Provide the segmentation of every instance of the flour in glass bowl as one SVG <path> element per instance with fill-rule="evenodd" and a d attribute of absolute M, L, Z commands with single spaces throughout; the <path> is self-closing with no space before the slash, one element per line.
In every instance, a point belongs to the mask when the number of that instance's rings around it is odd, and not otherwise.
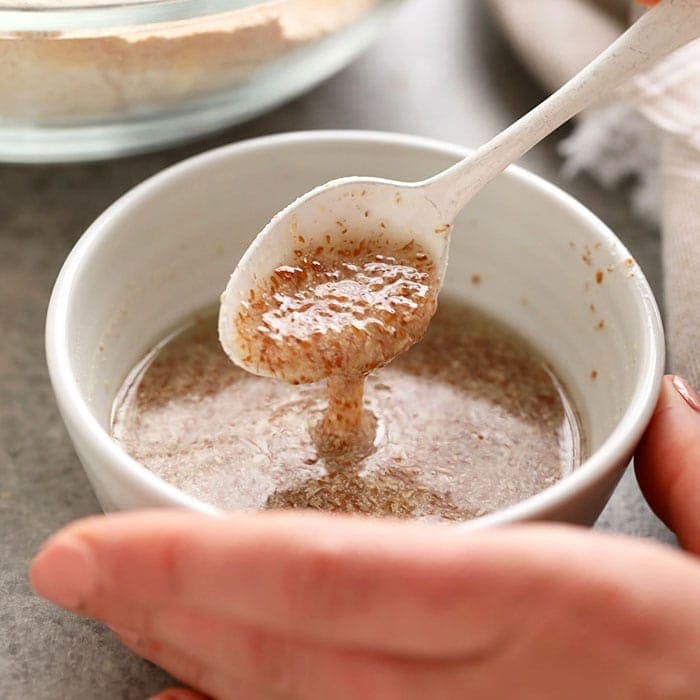
<path fill-rule="evenodd" d="M 0 32 L 0 121 L 7 121 L 69 124 L 73 121 L 137 115 L 215 94 L 243 83 L 267 64 L 299 48 L 310 45 L 358 21 L 378 4 L 378 0 L 285 0 L 269 2 L 231 12 L 194 19 L 122 29 L 76 30 L 59 32 Z M 60 0 L 0 0 L 0 10 L 15 7 L 30 9 L 66 5 Z M 113 4 L 111 0 L 92 0 L 82 6 Z"/>

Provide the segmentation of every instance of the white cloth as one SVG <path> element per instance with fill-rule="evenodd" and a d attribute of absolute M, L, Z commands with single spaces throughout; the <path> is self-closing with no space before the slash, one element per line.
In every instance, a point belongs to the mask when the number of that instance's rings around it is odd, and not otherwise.
<path fill-rule="evenodd" d="M 613 187 L 623 178 L 633 175 L 637 184 L 632 190 L 632 206 L 639 216 L 662 224 L 663 239 L 665 308 L 671 371 L 685 375 L 696 387 L 700 385 L 700 307 L 696 300 L 700 295 L 700 40 L 677 51 L 618 93 L 616 101 L 593 108 L 581 116 L 573 133 L 562 145 L 566 172 L 572 175 L 581 170 L 587 171 L 607 187 Z M 548 90 L 556 89 L 611 43 L 624 28 L 626 21 L 642 10 L 628 0 L 487 0 L 495 16 L 523 62 Z"/>

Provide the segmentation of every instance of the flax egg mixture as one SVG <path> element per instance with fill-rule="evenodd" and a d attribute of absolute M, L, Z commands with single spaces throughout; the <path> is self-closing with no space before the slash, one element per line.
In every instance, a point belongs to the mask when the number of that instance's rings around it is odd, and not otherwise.
<path fill-rule="evenodd" d="M 324 418 L 313 430 L 319 450 L 336 461 L 344 458 L 353 459 L 370 449 L 374 439 L 375 417 L 363 407 L 365 377 L 373 370 L 388 363 L 422 337 L 437 306 L 437 277 L 433 261 L 414 240 L 393 245 L 382 237 L 357 240 L 345 237 L 336 243 L 329 234 L 324 244 L 309 250 L 299 247 L 294 250 L 294 264 L 277 267 L 268 281 L 257 289 L 252 289 L 235 322 L 238 339 L 246 354 L 242 360 L 258 374 L 275 376 L 295 384 L 327 380 L 328 406 Z"/>
<path fill-rule="evenodd" d="M 449 521 L 469 519 L 515 503 L 548 487 L 579 466 L 583 441 L 573 405 L 542 355 L 512 331 L 453 297 L 442 295 L 436 315 L 437 275 L 432 258 L 413 241 L 390 244 L 379 239 L 349 239 L 307 250 L 301 244 L 292 258 L 250 293 L 233 323 L 246 367 L 264 376 L 256 376 L 233 364 L 219 344 L 215 313 L 201 315 L 153 349 L 131 373 L 116 400 L 113 415 L 113 436 L 132 456 L 166 481 L 199 498 L 225 509 L 301 508 Z"/>

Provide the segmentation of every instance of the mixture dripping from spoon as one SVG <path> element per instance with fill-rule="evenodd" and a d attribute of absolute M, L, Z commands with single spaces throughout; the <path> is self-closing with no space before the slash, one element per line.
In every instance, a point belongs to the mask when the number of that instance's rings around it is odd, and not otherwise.
<path fill-rule="evenodd" d="M 275 377 L 296 384 L 327 380 L 328 405 L 324 418 L 311 430 L 320 455 L 328 462 L 358 461 L 372 450 L 377 420 L 363 406 L 365 377 L 373 370 L 385 365 L 422 338 L 437 307 L 438 276 L 434 260 L 414 239 L 402 240 L 382 235 L 355 237 L 347 233 L 324 236 L 323 245 L 306 246 L 304 235 L 298 235 L 291 259 L 274 270 L 250 289 L 226 327 L 220 325 L 220 334 L 235 345 L 243 363 L 256 374 Z"/>

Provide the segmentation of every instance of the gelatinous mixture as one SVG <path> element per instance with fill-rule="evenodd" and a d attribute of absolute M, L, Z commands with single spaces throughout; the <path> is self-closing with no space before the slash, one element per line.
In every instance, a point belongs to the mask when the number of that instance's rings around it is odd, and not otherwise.
<path fill-rule="evenodd" d="M 441 297 L 440 307 L 423 339 L 409 350 L 369 375 L 361 402 L 371 441 L 350 452 L 327 449 L 317 435 L 329 404 L 324 382 L 298 385 L 252 375 L 234 365 L 219 346 L 215 317 L 203 317 L 159 345 L 132 371 L 114 405 L 113 435 L 131 455 L 162 478 L 196 497 L 225 509 L 304 508 L 440 520 L 468 519 L 509 505 L 547 488 L 579 465 L 582 441 L 573 406 L 542 356 L 508 328 L 457 301 Z M 264 332 L 274 334 L 274 322 Z"/>
<path fill-rule="evenodd" d="M 376 435 L 376 421 L 363 407 L 365 377 L 373 370 L 388 363 L 423 336 L 436 309 L 438 285 L 434 262 L 414 240 L 395 242 L 382 235 L 355 239 L 342 234 L 337 238 L 327 235 L 324 244 L 305 249 L 303 236 L 298 235 L 291 263 L 277 267 L 269 278 L 250 291 L 234 320 L 235 328 L 219 328 L 221 334 L 235 332 L 245 367 L 257 374 L 276 377 L 297 384 L 327 379 L 328 411 L 312 432 L 319 450 L 331 460 L 352 462 L 369 451 Z"/>

